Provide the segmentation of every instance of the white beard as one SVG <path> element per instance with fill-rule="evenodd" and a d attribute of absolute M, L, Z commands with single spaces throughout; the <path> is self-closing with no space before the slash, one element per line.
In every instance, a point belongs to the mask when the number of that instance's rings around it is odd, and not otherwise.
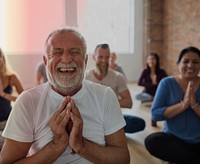
<path fill-rule="evenodd" d="M 65 95 L 69 94 L 73 91 L 80 87 L 82 84 L 82 83 L 84 76 L 85 69 L 85 65 L 84 64 L 83 69 L 79 69 L 76 73 L 70 76 L 71 75 L 67 76 L 63 76 L 58 73 L 57 72 L 52 75 L 47 67 L 46 66 L 47 77 L 49 81 L 54 88 L 58 90 L 63 94 Z M 55 67 L 57 67 L 60 65 L 58 64 L 59 65 Z"/>

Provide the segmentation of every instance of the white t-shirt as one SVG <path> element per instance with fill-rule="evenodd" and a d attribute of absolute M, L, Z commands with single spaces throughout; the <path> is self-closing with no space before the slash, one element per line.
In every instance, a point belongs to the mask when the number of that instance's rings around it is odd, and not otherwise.
<path fill-rule="evenodd" d="M 27 90 L 22 93 L 18 98 L 15 103 L 11 113 L 4 131 L 3 132 L 3 137 L 22 142 L 33 142 L 33 143 L 29 151 L 29 155 L 34 154 L 52 140 L 52 132 L 48 124 L 50 119 L 53 114 L 58 108 L 64 99 L 64 97 L 53 91 L 50 86 L 49 81 L 32 89 Z M 84 80 L 82 89 L 71 98 L 74 99 L 75 103 L 79 110 L 83 119 L 83 136 L 87 139 L 101 145 L 105 145 L 105 136 L 113 133 L 117 131 L 125 126 L 125 122 L 120 108 L 118 100 L 112 89 L 86 80 Z M 91 163 L 78 155 L 72 155 L 71 152 L 72 151 L 69 146 L 64 153 L 54 162 L 59 164 L 70 163 L 82 163 L 80 164 Z"/>

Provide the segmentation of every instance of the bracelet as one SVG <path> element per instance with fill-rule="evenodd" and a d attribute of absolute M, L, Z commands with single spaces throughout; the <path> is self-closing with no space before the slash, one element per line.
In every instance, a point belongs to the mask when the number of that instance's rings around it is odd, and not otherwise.
<path fill-rule="evenodd" d="M 82 151 L 85 145 L 85 138 L 83 138 L 82 141 L 82 145 L 78 151 L 77 150 L 76 154 L 80 154 Z"/>
<path fill-rule="evenodd" d="M 196 103 L 190 107 L 194 109 L 195 108 L 200 104 L 198 102 Z"/>
<path fill-rule="evenodd" d="M 82 144 L 80 148 L 76 153 L 75 150 L 72 149 L 71 155 L 72 153 L 73 155 L 76 154 L 80 154 L 82 151 L 85 145 L 85 138 L 83 136 L 82 140 Z"/>

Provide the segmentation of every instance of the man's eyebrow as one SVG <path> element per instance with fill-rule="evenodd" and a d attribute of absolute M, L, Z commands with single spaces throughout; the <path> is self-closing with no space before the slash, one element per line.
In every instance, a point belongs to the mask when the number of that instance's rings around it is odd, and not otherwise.
<path fill-rule="evenodd" d="M 79 48 L 73 47 L 75 48 L 70 48 L 70 50 L 81 50 L 81 48 Z"/>
<path fill-rule="evenodd" d="M 77 51 L 81 53 L 84 52 L 81 48 L 70 48 L 69 52 L 70 51 Z"/>
<path fill-rule="evenodd" d="M 59 48 L 53 47 L 53 50 L 63 50 L 63 48 Z"/>

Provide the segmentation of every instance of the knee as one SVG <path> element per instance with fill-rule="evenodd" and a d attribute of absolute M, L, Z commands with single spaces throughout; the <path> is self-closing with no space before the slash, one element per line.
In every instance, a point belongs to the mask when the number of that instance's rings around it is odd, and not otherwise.
<path fill-rule="evenodd" d="M 133 116 L 125 116 L 125 120 L 127 124 L 127 125 L 140 127 L 141 131 L 142 130 L 144 129 L 146 125 L 145 121 L 141 118 Z"/>
<path fill-rule="evenodd" d="M 144 141 L 145 146 L 148 151 L 152 146 L 154 142 L 154 139 L 153 134 L 151 134 L 147 136 Z"/>
<path fill-rule="evenodd" d="M 144 130 L 144 129 L 146 125 L 145 126 L 145 121 L 141 118 L 133 116 L 129 116 L 125 115 L 124 116 L 126 122 L 125 131 L 127 133 L 133 133 L 138 132 Z"/>
<path fill-rule="evenodd" d="M 137 118 L 136 121 L 137 119 L 137 123 L 141 130 L 144 130 L 146 125 L 145 121 L 141 118 Z M 133 123 L 134 123 L 134 122 L 133 121 Z"/>
<path fill-rule="evenodd" d="M 157 152 L 160 146 L 160 138 L 159 140 L 160 136 L 160 133 L 159 135 L 160 132 L 157 133 L 155 133 L 151 134 L 145 138 L 144 143 L 147 150 L 152 154 L 154 154 L 154 152 Z"/>
<path fill-rule="evenodd" d="M 142 130 L 144 130 L 146 126 L 146 124 L 144 120 L 142 118 L 141 120 L 141 124 Z"/>

